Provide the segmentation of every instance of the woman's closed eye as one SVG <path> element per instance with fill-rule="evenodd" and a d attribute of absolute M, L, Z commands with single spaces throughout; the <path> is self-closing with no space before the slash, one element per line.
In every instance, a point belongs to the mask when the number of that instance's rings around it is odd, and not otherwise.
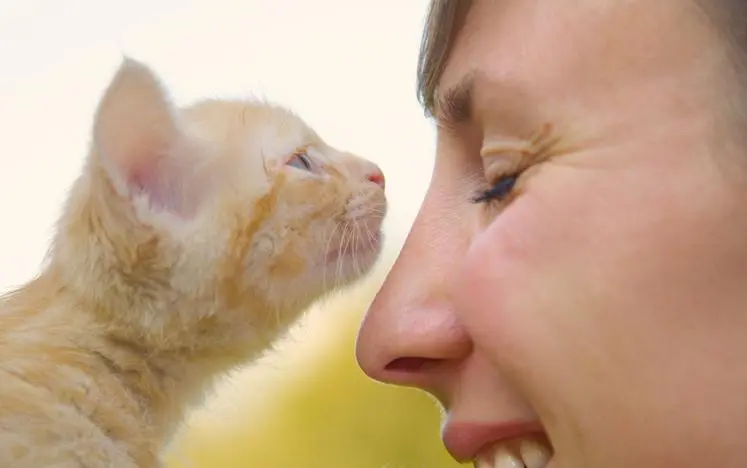
<path fill-rule="evenodd" d="M 472 199 L 472 203 L 487 203 L 493 201 L 503 201 L 511 194 L 518 179 L 521 174 L 512 174 L 510 175 L 502 176 L 489 188 L 478 192 Z"/>
<path fill-rule="evenodd" d="M 552 137 L 552 125 L 544 124 L 527 139 L 518 141 L 499 141 L 485 146 L 480 152 L 486 175 L 492 185 L 488 188 L 480 191 L 471 199 L 475 203 L 488 203 L 493 201 L 502 202 L 507 200 L 514 192 L 515 186 L 522 173 L 531 167 L 547 159 L 555 149 L 558 139 Z"/>

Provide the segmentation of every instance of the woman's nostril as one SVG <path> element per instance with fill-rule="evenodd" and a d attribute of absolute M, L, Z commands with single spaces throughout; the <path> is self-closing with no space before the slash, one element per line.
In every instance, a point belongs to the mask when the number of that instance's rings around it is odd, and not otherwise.
<path fill-rule="evenodd" d="M 411 373 L 423 371 L 431 368 L 437 365 L 441 361 L 438 359 L 423 358 L 413 357 L 404 357 L 395 359 L 387 364 L 384 368 L 388 371 L 401 372 L 407 372 Z"/>

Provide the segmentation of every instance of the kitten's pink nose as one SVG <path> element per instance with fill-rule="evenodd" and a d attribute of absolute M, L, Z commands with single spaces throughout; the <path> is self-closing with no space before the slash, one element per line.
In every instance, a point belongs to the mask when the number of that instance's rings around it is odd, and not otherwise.
<path fill-rule="evenodd" d="M 385 177 L 382 171 L 379 168 L 375 169 L 367 175 L 367 180 L 375 183 L 383 189 L 385 188 Z"/>

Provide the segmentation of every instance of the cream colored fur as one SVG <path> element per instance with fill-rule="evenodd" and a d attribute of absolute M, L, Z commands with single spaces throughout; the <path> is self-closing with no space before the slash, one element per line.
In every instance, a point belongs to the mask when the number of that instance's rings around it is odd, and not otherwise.
<path fill-rule="evenodd" d="M 18 468 L 159 467 L 158 455 L 191 404 L 198 404 L 217 376 L 260 355 L 315 299 L 356 279 L 368 271 L 379 256 L 386 203 L 380 171 L 373 163 L 330 147 L 298 117 L 280 107 L 258 102 L 207 100 L 182 109 L 173 105 L 157 77 L 143 64 L 126 58 L 103 95 L 94 119 L 91 148 L 84 171 L 74 185 L 58 226 L 47 265 L 36 279 L 0 300 L 0 466 Z"/>

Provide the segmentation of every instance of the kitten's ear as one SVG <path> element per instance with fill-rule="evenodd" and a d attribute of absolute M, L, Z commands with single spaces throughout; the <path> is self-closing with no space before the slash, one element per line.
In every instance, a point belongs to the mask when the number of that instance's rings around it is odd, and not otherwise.
<path fill-rule="evenodd" d="M 128 195 L 145 195 L 150 205 L 183 216 L 189 208 L 184 203 L 185 184 L 190 167 L 184 135 L 180 128 L 176 110 L 170 98 L 158 79 L 148 67 L 126 56 L 100 101 L 96 114 L 93 129 L 93 141 L 101 162 L 118 190 L 123 190 Z"/>

